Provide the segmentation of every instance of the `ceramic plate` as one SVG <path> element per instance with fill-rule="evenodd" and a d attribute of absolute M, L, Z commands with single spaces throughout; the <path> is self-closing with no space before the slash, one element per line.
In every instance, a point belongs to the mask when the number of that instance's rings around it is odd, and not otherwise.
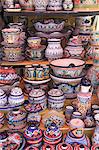
<path fill-rule="evenodd" d="M 16 8 L 18 9 L 14 8 L 11 9 L 12 8 L 10 8 L 8 9 L 4 9 L 4 11 L 9 12 L 20 12 L 21 10 L 21 8 Z"/>
<path fill-rule="evenodd" d="M 48 82 L 52 79 L 51 78 L 47 79 L 48 80 L 36 81 L 28 80 L 24 78 L 23 79 L 24 81 L 29 83 L 37 85 L 38 84 L 43 84 Z"/>

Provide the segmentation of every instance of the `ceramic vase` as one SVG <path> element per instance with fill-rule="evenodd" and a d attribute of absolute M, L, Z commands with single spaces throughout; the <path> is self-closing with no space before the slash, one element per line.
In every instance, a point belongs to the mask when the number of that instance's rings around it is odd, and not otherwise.
<path fill-rule="evenodd" d="M 70 124 L 69 122 L 70 127 L 70 131 L 67 133 L 68 134 L 64 136 L 64 141 L 66 144 L 70 144 L 73 145 L 75 143 L 81 145 L 79 144 L 83 145 L 87 145 L 85 146 L 90 147 L 90 141 L 88 137 L 84 134 L 84 122 L 80 119 L 71 119 Z"/>
<path fill-rule="evenodd" d="M 22 8 L 28 10 L 33 10 L 33 1 L 31 0 L 19 0 L 19 2 Z"/>
<path fill-rule="evenodd" d="M 39 1 L 33 0 L 34 5 L 35 7 L 35 11 L 46 11 L 46 8 L 48 4 L 48 0 L 37 0 Z"/>
<path fill-rule="evenodd" d="M 47 5 L 47 10 L 51 10 L 55 11 L 62 10 L 62 0 L 49 0 L 48 7 Z"/>
<path fill-rule="evenodd" d="M 88 0 L 90 1 L 86 0 L 74 0 L 74 10 L 81 11 L 97 11 L 99 8 L 99 1 L 98 0 L 94 1 L 95 0 Z"/>
<path fill-rule="evenodd" d="M 61 46 L 61 42 L 60 44 L 61 40 L 62 39 L 48 39 L 48 45 L 45 51 L 45 56 L 48 60 L 52 60 L 62 58 L 63 54 L 63 50 Z"/>
<path fill-rule="evenodd" d="M 94 116 L 96 123 L 96 127 L 94 133 L 92 137 L 92 144 L 94 145 L 95 144 L 99 144 L 99 113 Z"/>
<path fill-rule="evenodd" d="M 64 10 L 65 10 L 69 11 L 73 9 L 73 1 L 71 0 L 64 0 L 63 5 Z"/>

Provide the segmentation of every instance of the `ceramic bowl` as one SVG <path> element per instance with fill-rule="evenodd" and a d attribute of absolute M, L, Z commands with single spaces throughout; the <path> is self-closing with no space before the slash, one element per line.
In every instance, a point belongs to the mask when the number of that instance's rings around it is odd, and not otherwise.
<path fill-rule="evenodd" d="M 20 38 L 20 29 L 12 28 L 6 28 L 2 30 L 2 34 L 5 42 L 10 44 L 17 43 L 18 43 L 18 42 Z"/>
<path fill-rule="evenodd" d="M 57 87 L 62 90 L 65 95 L 66 98 L 76 98 L 77 96 L 78 91 L 79 93 L 80 88 L 80 84 L 81 80 L 85 75 L 85 73 L 80 76 L 76 78 L 61 78 L 54 76 L 56 75 L 50 74 L 50 75 L 53 81 L 53 86 L 56 87 Z"/>
<path fill-rule="evenodd" d="M 60 31 L 64 28 L 65 22 L 64 21 L 58 22 L 58 23 L 53 20 L 49 21 L 47 23 L 45 22 L 41 23 L 43 22 L 38 22 L 34 24 L 35 29 L 40 32 L 45 32 L 43 33 L 48 32 L 46 33 L 52 32 L 56 32 L 54 31 L 59 32 Z"/>
<path fill-rule="evenodd" d="M 35 48 L 39 48 L 41 45 L 40 46 L 41 40 L 41 38 L 39 37 L 29 37 L 27 40 L 29 47 Z"/>
<path fill-rule="evenodd" d="M 72 77 L 75 78 L 73 77 L 77 77 L 82 73 L 82 69 L 83 70 L 85 66 L 85 62 L 83 60 L 77 59 L 59 59 L 52 61 L 50 64 L 50 66 L 56 76 L 64 78 Z"/>

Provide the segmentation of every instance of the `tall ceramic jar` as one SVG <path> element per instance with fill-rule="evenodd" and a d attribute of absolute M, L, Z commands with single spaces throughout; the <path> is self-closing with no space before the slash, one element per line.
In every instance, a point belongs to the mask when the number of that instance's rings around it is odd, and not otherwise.
<path fill-rule="evenodd" d="M 48 45 L 46 49 L 45 54 L 46 58 L 48 58 L 48 60 L 52 60 L 62 58 L 63 54 L 63 50 L 61 44 L 61 39 L 48 39 Z"/>
<path fill-rule="evenodd" d="M 94 133 L 92 137 L 92 144 L 94 145 L 95 144 L 99 144 L 99 114 L 96 114 L 94 118 L 95 118 L 96 123 L 96 127 Z"/>

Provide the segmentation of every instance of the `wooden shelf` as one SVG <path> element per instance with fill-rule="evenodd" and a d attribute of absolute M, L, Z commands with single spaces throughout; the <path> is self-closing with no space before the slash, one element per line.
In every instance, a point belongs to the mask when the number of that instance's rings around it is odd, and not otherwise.
<path fill-rule="evenodd" d="M 53 17 L 52 16 L 54 13 L 54 16 L 64 16 L 68 15 L 77 16 L 86 16 L 95 15 L 99 15 L 99 11 L 73 11 L 75 10 L 71 11 L 45 11 L 41 12 L 37 11 L 31 11 L 23 10 L 19 12 L 10 12 L 4 11 L 4 16 L 36 16 L 34 15 L 38 16 L 42 16 L 40 17 L 45 16 Z"/>
<path fill-rule="evenodd" d="M 44 64 L 48 65 L 50 63 L 47 61 L 41 61 L 43 60 L 39 61 L 35 61 L 26 60 L 22 61 L 14 62 L 10 62 L 2 61 L 0 64 L 2 66 L 22 66 L 36 64 Z M 87 59 L 86 64 L 91 65 L 93 64 L 93 61 L 92 60 L 88 60 Z"/>

